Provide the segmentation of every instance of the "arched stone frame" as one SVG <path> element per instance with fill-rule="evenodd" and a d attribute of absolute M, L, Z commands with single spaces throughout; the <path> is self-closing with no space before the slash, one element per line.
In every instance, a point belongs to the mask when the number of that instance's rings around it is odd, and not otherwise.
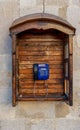
<path fill-rule="evenodd" d="M 27 30 L 32 29 L 45 30 L 51 29 L 60 30 L 58 31 L 62 32 L 67 35 L 68 51 L 68 55 L 70 56 L 66 59 L 65 60 L 64 67 L 67 62 L 68 66 L 68 76 L 69 74 L 68 78 L 64 77 L 65 93 L 66 94 L 68 103 L 72 106 L 73 102 L 73 60 L 72 62 L 73 58 L 73 36 L 75 33 L 75 28 L 72 26 L 66 21 L 56 16 L 50 14 L 40 13 L 38 14 L 34 14 L 26 16 L 25 16 L 14 21 L 11 27 L 10 26 L 10 31 L 12 38 L 13 43 L 12 46 L 13 44 L 12 55 L 12 64 L 13 68 L 12 81 L 12 98 L 13 106 L 17 105 L 16 104 L 16 101 L 19 100 L 24 100 L 22 99 L 18 99 L 16 96 L 18 92 L 17 87 L 17 69 L 18 67 L 16 66 L 17 60 L 17 54 L 16 50 L 17 40 L 17 34 L 18 34 Z M 68 94 L 67 91 L 67 85 L 69 87 Z M 65 98 L 63 99 L 59 99 L 61 100 L 65 100 Z M 54 98 L 53 100 L 55 100 Z"/>

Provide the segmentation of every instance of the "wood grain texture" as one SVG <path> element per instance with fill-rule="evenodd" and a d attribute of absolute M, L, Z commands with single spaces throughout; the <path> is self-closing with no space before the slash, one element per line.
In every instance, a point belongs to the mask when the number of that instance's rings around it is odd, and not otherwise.
<path fill-rule="evenodd" d="M 33 68 L 33 64 L 36 63 L 48 63 L 49 65 L 49 78 L 46 82 L 48 89 L 48 97 L 44 100 L 57 100 L 55 101 L 64 100 L 68 100 L 70 105 L 74 104 L 73 103 L 73 76 L 73 34 L 75 34 L 75 28 L 71 26 L 68 22 L 56 16 L 55 16 L 48 14 L 42 13 L 30 15 L 27 16 L 19 19 L 14 22 L 10 28 L 10 30 L 12 37 L 13 42 L 12 49 L 12 69 L 13 67 L 12 74 L 12 100 L 13 106 L 15 106 L 17 100 L 22 101 L 33 100 L 37 100 L 34 95 L 34 91 Z M 45 98 L 46 92 L 44 81 L 39 80 L 41 81 L 36 81 L 36 95 Z M 68 42 L 68 47 L 69 51 L 68 52 L 69 56 L 68 60 L 64 58 L 65 53 L 64 48 L 65 44 L 67 44 Z M 68 76 L 66 80 L 65 73 L 65 63 L 68 63 L 69 67 L 68 72 Z M 64 96 L 66 91 L 70 97 Z"/>
<path fill-rule="evenodd" d="M 30 69 L 19 69 L 19 74 L 32 74 L 33 72 L 33 68 L 28 68 Z M 54 73 L 52 74 L 58 74 L 63 73 L 63 70 L 61 69 L 50 69 L 49 72 L 50 74 Z"/>
<path fill-rule="evenodd" d="M 19 46 L 19 51 L 41 51 L 39 50 L 44 51 L 48 50 L 47 51 L 49 50 L 54 51 L 57 50 L 55 51 L 62 50 L 63 50 L 63 46 L 62 45 L 60 46 L 57 45 L 55 46 L 44 45 L 43 47 L 43 45 L 37 46 L 33 45 L 35 46 Z"/>
<path fill-rule="evenodd" d="M 57 69 L 63 69 L 63 64 L 55 64 L 57 65 L 52 64 L 54 65 L 49 65 L 50 69 L 52 68 Z M 19 64 L 19 69 L 24 69 L 33 68 L 33 65 L 25 65 L 21 64 L 23 65 Z"/>
<path fill-rule="evenodd" d="M 19 74 L 19 79 L 23 78 L 32 79 L 33 79 L 33 74 Z M 63 78 L 63 74 L 50 74 L 49 77 L 50 79 L 57 78 Z"/>
<path fill-rule="evenodd" d="M 22 92 L 22 94 L 26 93 L 27 94 L 33 94 L 34 88 L 33 71 L 33 64 L 36 63 L 48 63 L 50 68 L 49 73 L 49 78 L 46 82 L 48 86 L 49 93 L 62 93 L 64 92 L 63 81 L 64 76 L 63 73 L 63 58 L 64 50 L 63 52 L 64 44 L 63 37 L 62 35 L 60 36 L 49 34 L 42 34 L 32 35 L 34 34 L 29 35 L 24 33 L 24 35 L 22 34 L 20 34 L 18 42 L 18 46 L 19 54 L 18 52 L 19 58 L 19 89 L 20 95 Z M 45 86 L 44 81 L 38 80 L 40 81 L 36 81 L 37 88 L 39 89 L 39 94 L 38 92 L 35 94 L 40 95 L 45 95 Z"/>
<path fill-rule="evenodd" d="M 32 14 L 19 18 L 13 22 L 12 26 L 10 27 L 10 31 L 11 33 L 15 32 L 19 33 L 26 30 L 33 28 L 41 29 L 42 27 L 42 29 L 45 28 L 46 25 L 47 29 L 53 28 L 54 29 L 62 31 L 60 32 L 64 32 L 64 33 L 69 35 L 70 34 L 74 34 L 75 32 L 75 28 L 65 20 L 57 16 L 45 13 L 35 13 L 37 14 Z M 52 24 L 52 28 L 50 25 L 50 22 Z M 34 26 L 35 25 L 37 26 Z"/>
<path fill-rule="evenodd" d="M 22 65 L 22 64 L 25 65 L 32 65 L 36 63 L 40 64 L 41 63 L 46 63 L 50 65 L 54 65 L 52 64 L 57 65 L 59 64 L 60 65 L 64 64 L 63 63 L 63 61 L 51 61 L 47 60 L 41 61 L 34 60 L 36 61 L 19 61 L 19 64 Z"/>
<path fill-rule="evenodd" d="M 50 58 L 50 61 L 63 61 L 63 55 L 62 57 L 60 56 L 54 56 L 56 57 L 52 56 L 46 56 L 48 55 L 44 56 L 45 55 L 41 56 L 37 56 L 39 55 L 35 56 L 31 55 L 33 56 L 19 56 L 19 61 L 45 61 L 43 60 L 48 61 Z"/>
<path fill-rule="evenodd" d="M 56 78 L 52 79 L 50 79 L 46 80 L 46 83 L 58 84 L 62 84 L 63 83 L 63 79 L 58 78 L 54 79 Z M 19 81 L 19 82 L 21 85 L 30 83 L 34 84 L 34 80 L 32 79 L 29 80 L 25 78 L 21 78 Z M 43 83 L 45 82 L 42 80 L 37 80 L 36 83 L 40 83 L 38 84 Z"/>
<path fill-rule="evenodd" d="M 72 107 L 73 103 L 73 36 L 71 34 L 69 37 L 69 103 Z"/>
<path fill-rule="evenodd" d="M 20 82 L 20 88 L 23 89 L 32 89 L 33 91 L 34 87 L 33 87 L 34 85 L 36 89 L 45 89 L 46 87 L 45 88 L 45 83 L 40 83 L 42 82 L 38 83 L 36 83 L 36 85 L 33 83 L 25 83 L 21 84 Z M 47 86 L 48 84 L 47 88 L 48 86 L 48 89 L 63 89 L 63 84 L 62 84 L 58 83 L 60 84 L 54 83 L 56 84 L 50 83 L 47 84 L 46 82 Z"/>
<path fill-rule="evenodd" d="M 35 89 L 35 92 L 38 96 L 38 94 L 41 95 L 46 95 L 46 90 L 49 94 L 56 93 L 63 93 L 63 88 L 61 89 L 62 88 L 58 89 L 52 89 L 54 88 L 49 89 L 51 88 L 47 89 L 49 90 L 43 89 L 39 88 L 41 89 Z M 34 89 L 19 89 L 19 93 L 22 94 L 34 94 Z"/>
<path fill-rule="evenodd" d="M 30 55 L 34 56 L 32 55 L 37 56 L 35 55 L 43 56 L 44 54 L 44 56 L 48 55 L 53 56 L 59 55 L 63 55 L 63 52 L 61 51 L 37 51 L 39 52 L 35 51 L 36 52 L 30 51 L 32 52 L 26 51 L 19 51 L 19 55 L 22 56 L 22 55 L 27 56 L 25 55 L 29 56 L 27 55 L 32 56 Z"/>
<path fill-rule="evenodd" d="M 15 72 L 16 68 L 16 55 L 15 50 L 16 52 L 16 36 L 14 34 L 12 37 L 13 42 L 12 47 L 13 52 L 12 55 L 12 105 L 15 106 L 16 104 L 16 70 Z"/>

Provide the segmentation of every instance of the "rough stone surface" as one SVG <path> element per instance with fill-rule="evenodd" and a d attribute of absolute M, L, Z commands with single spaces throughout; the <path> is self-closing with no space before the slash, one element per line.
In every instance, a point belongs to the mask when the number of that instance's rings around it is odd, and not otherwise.
<path fill-rule="evenodd" d="M 15 109 L 17 108 L 13 107 L 12 106 L 11 101 L 8 102 L 6 101 L 0 104 L 0 121 L 3 120 L 10 120 L 14 119 L 15 121 Z M 4 116 L 3 114 L 4 112 Z M 0 130 L 1 130 L 1 129 L 0 128 Z"/>
<path fill-rule="evenodd" d="M 1 126 L 0 130 L 25 130 L 25 120 L 23 119 L 17 119 L 13 120 L 5 120 L 1 121 L 1 125 L 0 128 Z"/>
<path fill-rule="evenodd" d="M 69 0 L 45 0 L 45 4 L 48 5 L 52 5 L 55 6 L 53 5 L 58 6 L 64 6 L 69 4 Z"/>
<path fill-rule="evenodd" d="M 74 5 L 70 5 L 67 9 L 67 20 L 77 29 L 76 32 L 78 35 L 80 32 L 80 27 L 79 29 L 80 23 L 80 7 Z"/>
<path fill-rule="evenodd" d="M 55 116 L 55 112 L 54 103 L 48 102 L 46 103 L 45 101 L 41 102 L 40 101 L 36 102 L 30 102 L 22 103 L 18 103 L 18 106 L 16 108 L 16 117 L 23 117 L 35 119 L 38 118 L 38 119 L 43 118 L 43 119 L 48 118 L 53 119 Z M 37 110 L 36 108 L 37 105 Z M 32 110 L 33 108 L 33 112 Z"/>
<path fill-rule="evenodd" d="M 31 130 L 55 130 L 55 121 L 51 120 L 52 119 L 48 120 L 47 119 L 43 120 L 35 120 L 37 121 L 33 120 L 33 123 L 31 127 Z"/>
<path fill-rule="evenodd" d="M 12 60 L 11 55 L 0 55 L 0 88 L 3 88 L 4 86 L 7 87 L 11 87 L 12 86 L 12 82 L 11 84 L 12 80 L 12 66 L 11 68 Z"/>
<path fill-rule="evenodd" d="M 80 49 L 80 35 L 77 35 L 77 45 Z"/>
<path fill-rule="evenodd" d="M 77 6 L 80 6 L 80 0 L 72 0 L 71 3 Z"/>
<path fill-rule="evenodd" d="M 59 16 L 65 19 L 66 19 L 66 16 L 67 6 L 62 6 L 64 7 L 59 8 Z"/>
<path fill-rule="evenodd" d="M 55 107 L 55 115 L 57 118 L 66 117 L 69 113 L 69 109 L 68 105 L 61 102 L 60 102 L 56 104 Z M 59 106 L 60 106 L 60 107 L 59 108 Z"/>
<path fill-rule="evenodd" d="M 59 10 L 58 6 L 56 6 L 46 5 L 44 9 L 46 14 L 47 13 L 53 14 L 58 16 L 59 14 L 58 15 Z"/>
<path fill-rule="evenodd" d="M 5 0 L 7 1 L 3 0 L 0 0 L 0 54 L 11 54 L 11 45 L 12 47 L 11 43 L 11 39 L 9 35 L 9 28 L 12 23 L 15 19 L 19 17 L 19 1 L 17 0 L 11 1 L 13 0 Z"/>
<path fill-rule="evenodd" d="M 44 0 L 44 6 L 43 4 L 43 0 L 0 0 L 0 130 L 80 130 L 80 0 Z M 55 101 L 49 102 L 20 102 L 16 107 L 12 107 L 12 88 L 11 90 L 12 84 L 12 60 L 11 56 L 12 50 L 12 43 L 11 39 L 9 35 L 9 28 L 13 21 L 17 18 L 24 15 L 43 12 L 43 8 L 45 13 L 49 13 L 54 14 L 63 18 L 69 21 L 76 29 L 76 35 L 74 36 L 73 49 L 73 104 L 75 104 L 71 107 L 66 104 L 67 103 L 61 102 L 53 102 Z"/>
<path fill-rule="evenodd" d="M 68 130 L 80 130 L 80 120 L 74 119 L 65 119 L 67 120 L 63 119 L 57 119 L 56 124 L 56 130 L 65 130 L 63 129 Z"/>
<path fill-rule="evenodd" d="M 37 3 L 37 0 L 20 0 L 20 16 L 22 16 L 34 13 L 39 13 L 43 12 L 43 1 L 40 2 L 39 0 Z"/>
<path fill-rule="evenodd" d="M 8 88 L 3 86 L 3 88 L 0 88 L 0 106 L 3 104 L 7 104 L 5 105 L 10 104 L 11 104 L 12 98 L 11 100 L 12 96 L 12 91 L 10 87 L 8 87 Z"/>

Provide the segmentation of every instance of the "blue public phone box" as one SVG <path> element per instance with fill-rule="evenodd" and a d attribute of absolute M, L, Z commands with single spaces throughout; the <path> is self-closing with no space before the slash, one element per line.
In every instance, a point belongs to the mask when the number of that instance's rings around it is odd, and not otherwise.
<path fill-rule="evenodd" d="M 33 70 L 34 76 L 34 80 L 47 80 L 49 77 L 49 65 L 47 64 L 33 64 Z"/>

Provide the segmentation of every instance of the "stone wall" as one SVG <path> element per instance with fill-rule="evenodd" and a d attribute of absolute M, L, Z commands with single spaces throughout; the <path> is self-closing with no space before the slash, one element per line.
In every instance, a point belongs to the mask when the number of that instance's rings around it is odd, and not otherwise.
<path fill-rule="evenodd" d="M 80 0 L 30 0 L 0 0 L 0 130 L 80 130 Z M 12 75 L 11 69 L 12 63 L 11 58 L 12 46 L 11 39 L 9 35 L 9 26 L 10 28 L 12 22 L 17 18 L 18 18 L 27 14 L 35 13 L 39 13 L 40 12 L 44 12 L 54 14 L 63 18 L 69 21 L 76 29 L 76 34 L 74 37 L 74 41 L 73 45 L 74 51 L 74 58 L 73 69 L 74 77 L 73 75 L 74 80 L 73 87 L 74 87 L 73 91 L 74 95 L 74 105 L 71 107 L 66 104 L 67 103 L 61 102 L 44 102 L 46 101 L 38 102 L 25 102 L 18 103 L 17 107 L 12 107 L 11 101 L 12 101 L 11 95 L 12 97 L 11 91 L 12 83 L 11 85 Z"/>

